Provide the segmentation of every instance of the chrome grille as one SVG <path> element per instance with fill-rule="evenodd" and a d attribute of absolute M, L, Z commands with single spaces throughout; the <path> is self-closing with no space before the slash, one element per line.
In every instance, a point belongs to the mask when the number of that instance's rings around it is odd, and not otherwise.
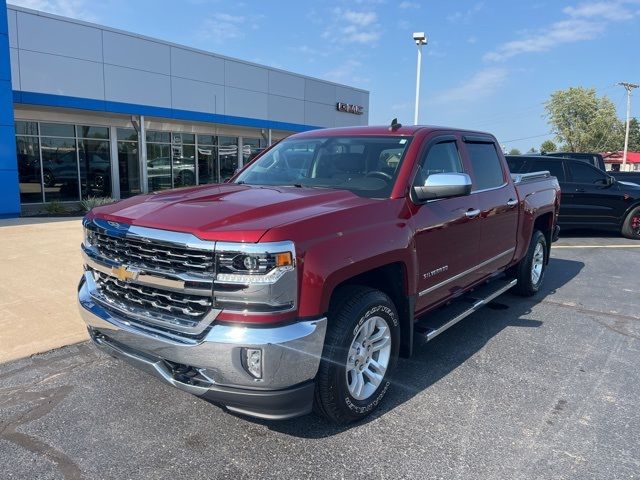
<path fill-rule="evenodd" d="M 149 242 L 130 238 L 112 236 L 98 230 L 94 235 L 94 246 L 101 255 L 116 262 L 145 269 L 160 270 L 179 273 L 186 273 L 198 275 L 213 275 L 214 269 L 214 259 L 212 251 L 200 251 L 171 244 L 163 244 L 153 241 Z"/>
<path fill-rule="evenodd" d="M 159 323 L 164 324 L 168 327 L 174 326 L 195 327 L 212 309 L 212 297 L 189 295 L 121 281 L 107 274 L 94 270 L 93 274 L 100 299 L 120 310 L 124 310 L 129 313 L 139 312 L 142 317 L 154 319 Z"/>

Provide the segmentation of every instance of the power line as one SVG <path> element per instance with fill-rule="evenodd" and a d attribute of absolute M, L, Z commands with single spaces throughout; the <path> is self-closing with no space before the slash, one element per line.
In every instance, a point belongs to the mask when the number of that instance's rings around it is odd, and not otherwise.
<path fill-rule="evenodd" d="M 543 137 L 545 136 L 554 135 L 554 133 L 553 132 L 549 132 L 543 134 L 525 137 L 514 139 L 503 141 L 500 143 L 512 143 L 517 141 L 526 140 L 530 139 Z"/>

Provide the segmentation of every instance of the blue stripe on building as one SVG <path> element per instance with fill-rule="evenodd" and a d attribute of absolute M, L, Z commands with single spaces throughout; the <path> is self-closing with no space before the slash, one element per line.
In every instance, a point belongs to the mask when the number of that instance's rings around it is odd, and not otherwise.
<path fill-rule="evenodd" d="M 0 0 L 0 218 L 18 217 L 20 213 L 20 204 L 15 134 L 10 57 L 6 0 Z"/>

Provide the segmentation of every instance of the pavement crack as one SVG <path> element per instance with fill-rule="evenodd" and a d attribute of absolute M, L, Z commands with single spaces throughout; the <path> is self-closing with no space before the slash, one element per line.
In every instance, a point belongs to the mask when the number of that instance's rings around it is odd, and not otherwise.
<path fill-rule="evenodd" d="M 17 431 L 17 429 L 48 414 L 62 402 L 69 394 L 73 390 L 72 386 L 66 385 L 39 392 L 24 392 L 20 395 L 12 398 L 12 404 L 20 405 L 26 402 L 35 402 L 34 406 L 11 420 L 0 422 L 0 438 L 8 441 L 26 449 L 54 463 L 62 474 L 65 480 L 75 480 L 84 478 L 81 470 L 75 462 L 63 452 L 33 436 Z"/>

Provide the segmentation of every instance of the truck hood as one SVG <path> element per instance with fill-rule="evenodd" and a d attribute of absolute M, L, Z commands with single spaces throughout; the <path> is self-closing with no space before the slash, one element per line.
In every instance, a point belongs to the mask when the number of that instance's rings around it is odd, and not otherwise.
<path fill-rule="evenodd" d="M 109 205 L 95 208 L 89 216 L 139 226 L 190 233 L 204 240 L 247 242 L 257 242 L 270 228 L 327 213 L 371 203 L 370 199 L 360 197 L 348 191 L 342 190 L 309 188 L 257 186 L 224 184 L 181 189 L 135 197 Z"/>

